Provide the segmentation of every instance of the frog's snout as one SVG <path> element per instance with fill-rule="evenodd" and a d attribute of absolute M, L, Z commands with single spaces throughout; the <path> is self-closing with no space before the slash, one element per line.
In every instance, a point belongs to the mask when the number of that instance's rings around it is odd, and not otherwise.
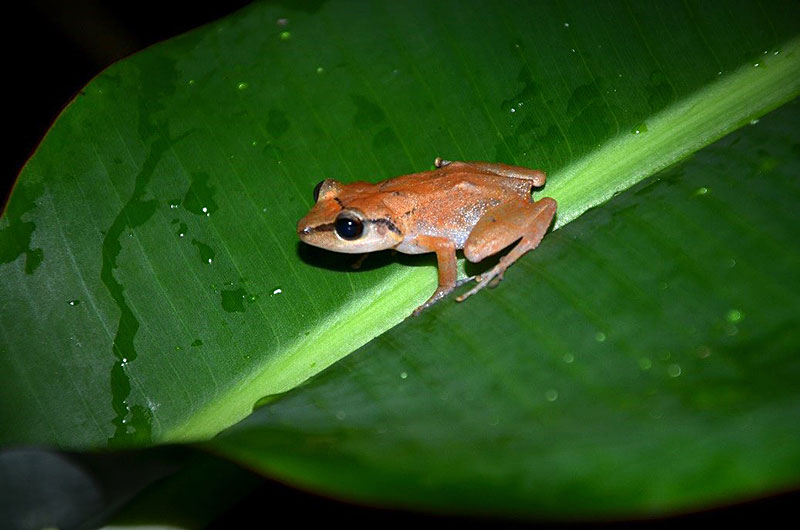
<path fill-rule="evenodd" d="M 306 218 L 304 217 L 299 219 L 296 226 L 296 231 L 299 236 L 307 235 L 309 233 L 310 229 L 309 223 L 306 222 Z"/>

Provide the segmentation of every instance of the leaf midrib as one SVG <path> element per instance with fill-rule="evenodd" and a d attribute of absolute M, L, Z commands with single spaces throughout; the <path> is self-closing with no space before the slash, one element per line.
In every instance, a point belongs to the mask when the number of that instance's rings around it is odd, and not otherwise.
<path fill-rule="evenodd" d="M 778 53 L 759 58 L 759 65 L 746 64 L 677 102 L 645 121 L 647 132 L 636 134 L 624 132 L 597 149 L 550 176 L 547 186 L 539 195 L 555 198 L 560 205 L 553 231 L 562 227 L 593 207 L 600 205 L 633 185 L 684 158 L 725 135 L 800 95 L 800 36 L 787 42 Z M 245 382 L 240 381 L 178 425 L 160 436 L 162 442 L 203 440 L 247 416 L 261 397 L 287 392 L 399 323 L 426 298 L 437 280 L 434 267 L 398 268 L 390 273 L 367 300 L 355 300 L 337 312 L 336 317 L 318 325 L 314 335 L 297 339 L 280 353 L 265 360 Z"/>

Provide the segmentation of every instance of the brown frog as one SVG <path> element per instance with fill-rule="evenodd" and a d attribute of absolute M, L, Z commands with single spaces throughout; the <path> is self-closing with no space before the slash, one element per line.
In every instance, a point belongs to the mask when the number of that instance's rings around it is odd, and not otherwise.
<path fill-rule="evenodd" d="M 478 282 L 471 290 L 456 299 L 460 302 L 493 282 L 501 281 L 505 270 L 525 253 L 537 247 L 551 223 L 558 204 L 551 197 L 533 201 L 531 197 L 532 188 L 544 186 L 546 178 L 545 172 L 497 163 L 447 161 L 437 157 L 434 170 L 396 177 L 378 183 L 356 182 L 344 184 L 330 178 L 320 182 L 314 190 L 315 205 L 297 225 L 298 236 L 307 244 L 342 253 L 365 253 L 387 249 L 409 254 L 436 252 L 438 264 L 438 287 L 429 300 L 414 311 L 415 316 L 445 296 L 462 283 L 474 279 Z M 518 240 L 518 244 L 492 268 L 483 274 L 457 282 L 456 249 L 463 249 L 465 257 L 472 262 L 478 262 Z"/>

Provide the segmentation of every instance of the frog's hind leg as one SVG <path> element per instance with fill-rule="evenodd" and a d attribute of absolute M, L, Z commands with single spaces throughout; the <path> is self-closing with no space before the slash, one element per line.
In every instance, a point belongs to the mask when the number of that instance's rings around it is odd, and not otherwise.
<path fill-rule="evenodd" d="M 468 292 L 458 297 L 456 301 L 461 301 L 476 293 L 491 283 L 502 280 L 505 270 L 525 253 L 537 247 L 548 229 L 556 212 L 557 202 L 550 198 L 544 198 L 534 203 L 505 203 L 489 210 L 483 215 L 470 234 L 464 246 L 464 254 L 470 262 L 478 262 L 490 255 L 495 254 L 515 241 L 520 240 L 514 248 L 507 254 L 489 271 L 476 277 L 477 284 Z"/>
<path fill-rule="evenodd" d="M 443 168 L 449 166 L 453 169 L 469 169 L 475 171 L 496 176 L 530 181 L 533 186 L 540 187 L 544 185 L 546 181 L 546 174 L 540 170 L 532 169 L 500 163 L 480 162 L 464 162 L 447 160 L 437 157 L 434 161 L 435 168 Z"/>

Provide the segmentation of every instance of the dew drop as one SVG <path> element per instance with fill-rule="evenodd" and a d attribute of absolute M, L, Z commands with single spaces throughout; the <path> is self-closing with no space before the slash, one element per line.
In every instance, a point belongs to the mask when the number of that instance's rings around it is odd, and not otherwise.
<path fill-rule="evenodd" d="M 408 376 L 407 371 L 406 373 L 405 371 L 400 373 L 400 378 L 405 380 Z"/>
<path fill-rule="evenodd" d="M 316 68 L 316 72 L 317 74 L 321 74 L 324 73 L 325 70 L 324 69 L 322 66 L 320 66 Z"/>
<path fill-rule="evenodd" d="M 695 190 L 693 194 L 694 196 L 698 196 L 705 195 L 710 191 L 707 187 L 700 187 Z"/>
<path fill-rule="evenodd" d="M 647 132 L 649 130 L 648 129 L 645 123 L 640 123 L 632 128 L 630 132 L 635 135 L 636 135 Z"/>
<path fill-rule="evenodd" d="M 291 32 L 287 31 L 284 31 L 280 33 L 280 39 L 284 41 L 286 41 L 290 39 L 291 37 Z"/>
<path fill-rule="evenodd" d="M 76 299 L 72 300 L 71 300 L 67 303 L 71 306 L 76 306 L 80 304 L 80 300 Z"/>
<path fill-rule="evenodd" d="M 751 119 L 749 123 L 750 125 L 754 125 L 758 124 L 760 120 L 758 119 Z"/>
<path fill-rule="evenodd" d="M 279 18 L 276 20 L 276 24 L 281 27 L 285 27 L 288 25 L 289 21 L 287 18 Z"/>
<path fill-rule="evenodd" d="M 649 358 L 645 357 L 642 357 L 638 359 L 638 365 L 640 369 L 645 370 L 649 370 L 652 366 L 652 362 Z"/>
<path fill-rule="evenodd" d="M 595 339 L 596 341 L 601 343 L 605 341 L 606 339 L 607 338 L 605 333 L 601 332 L 597 332 L 595 335 Z"/>
<path fill-rule="evenodd" d="M 669 376 L 675 378 L 681 375 L 682 371 L 681 367 L 677 364 L 672 364 L 667 367 L 667 372 Z"/>
<path fill-rule="evenodd" d="M 282 294 L 283 290 L 279 287 L 273 290 L 271 294 L 272 296 Z"/>
<path fill-rule="evenodd" d="M 338 411 L 337 410 L 336 417 L 338 420 L 342 420 L 346 418 L 346 413 L 343 411 Z"/>
<path fill-rule="evenodd" d="M 569 27 L 571 25 L 567 22 L 564 22 L 563 26 L 565 27 Z"/>
<path fill-rule="evenodd" d="M 727 320 L 732 323 L 736 323 L 742 321 L 743 315 L 741 311 L 736 309 L 732 309 L 727 312 L 726 317 Z"/>
<path fill-rule="evenodd" d="M 550 389 L 545 392 L 545 399 L 550 402 L 552 402 L 556 401 L 558 397 L 558 391 L 554 389 Z"/>
<path fill-rule="evenodd" d="M 564 362 L 568 364 L 571 364 L 575 359 L 574 355 L 570 353 L 567 353 L 562 356 Z"/>
<path fill-rule="evenodd" d="M 240 82 L 239 84 L 238 82 L 237 89 L 240 90 L 246 90 L 248 87 L 249 89 L 249 84 L 246 82 Z"/>

